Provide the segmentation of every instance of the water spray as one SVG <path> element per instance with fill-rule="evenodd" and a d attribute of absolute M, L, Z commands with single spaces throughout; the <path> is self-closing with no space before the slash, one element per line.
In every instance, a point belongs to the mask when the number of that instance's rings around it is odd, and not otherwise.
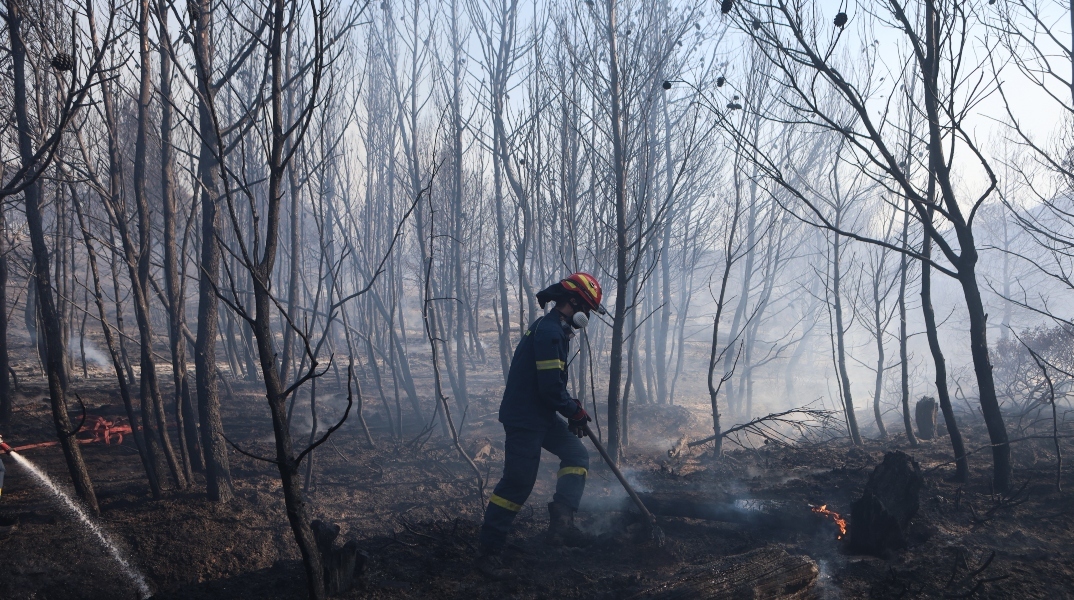
<path fill-rule="evenodd" d="M 119 565 L 121 569 L 137 590 L 140 599 L 145 600 L 151 597 L 152 593 L 143 575 L 131 566 L 119 549 L 102 528 L 91 520 L 80 505 L 76 502 L 43 472 L 27 459 L 7 445 L 0 436 L 0 450 L 11 456 L 17 463 L 28 471 L 54 495 L 60 500 L 65 508 L 82 522 L 105 548 L 109 554 Z"/>

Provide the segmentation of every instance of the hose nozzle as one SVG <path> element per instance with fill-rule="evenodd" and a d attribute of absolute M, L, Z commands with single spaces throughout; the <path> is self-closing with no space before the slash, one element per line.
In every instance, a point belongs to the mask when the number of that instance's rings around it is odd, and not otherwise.
<path fill-rule="evenodd" d="M 5 443 L 4 444 L 3 439 L 1 435 L 0 437 L 0 451 L 2 451 L 8 453 L 12 452 L 12 448 Z"/>

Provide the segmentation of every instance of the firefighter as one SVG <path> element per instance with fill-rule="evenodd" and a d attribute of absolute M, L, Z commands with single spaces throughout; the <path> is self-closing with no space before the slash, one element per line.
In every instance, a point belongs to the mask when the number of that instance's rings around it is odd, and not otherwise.
<path fill-rule="evenodd" d="M 548 505 L 549 519 L 548 542 L 577 548 L 591 543 L 592 538 L 574 526 L 574 514 L 578 509 L 588 471 L 589 455 L 580 440 L 585 434 L 585 426 L 591 419 L 579 401 L 571 397 L 567 389 L 568 346 L 576 330 L 586 326 L 592 311 L 606 314 L 601 304 L 602 292 L 599 283 L 588 273 L 575 273 L 538 293 L 537 299 L 542 309 L 552 301 L 555 308 L 536 320 L 523 335 L 513 356 L 499 413 L 505 432 L 505 455 L 503 475 L 490 496 L 480 533 L 481 552 L 478 565 L 481 571 L 495 578 L 504 577 L 502 553 L 514 519 L 530 495 L 538 474 L 542 447 L 560 458 L 556 494 Z"/>

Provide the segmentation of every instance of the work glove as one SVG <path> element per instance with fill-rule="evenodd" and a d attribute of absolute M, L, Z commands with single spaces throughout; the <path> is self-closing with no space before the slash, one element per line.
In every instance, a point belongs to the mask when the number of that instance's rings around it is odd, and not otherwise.
<path fill-rule="evenodd" d="M 568 428 L 570 432 L 580 438 L 586 437 L 586 423 L 592 421 L 580 402 L 575 400 L 577 407 L 575 414 L 568 418 Z"/>

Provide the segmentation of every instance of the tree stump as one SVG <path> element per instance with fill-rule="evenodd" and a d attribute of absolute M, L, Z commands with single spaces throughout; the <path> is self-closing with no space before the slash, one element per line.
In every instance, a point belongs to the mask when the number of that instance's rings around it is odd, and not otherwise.
<path fill-rule="evenodd" d="M 315 520 L 310 524 L 320 552 L 322 556 L 326 589 L 329 595 L 335 595 L 349 590 L 354 587 L 355 582 L 362 572 L 367 558 L 365 554 L 359 550 L 357 541 L 350 540 L 340 548 L 335 547 L 335 541 L 341 531 L 339 525 L 328 523 L 319 520 Z"/>
<path fill-rule="evenodd" d="M 918 463 L 903 452 L 896 451 L 887 453 L 882 463 L 875 468 L 868 480 L 862 497 L 852 505 L 849 526 L 849 544 L 853 551 L 885 557 L 892 550 L 906 546 L 906 532 L 911 520 L 917 513 L 919 506 L 919 494 L 923 481 Z"/>
<path fill-rule="evenodd" d="M 933 397 L 924 396 L 916 403 L 915 414 L 918 431 L 918 438 L 928 440 L 935 438 L 937 431 L 937 402 Z"/>
<path fill-rule="evenodd" d="M 783 548 L 771 547 L 723 558 L 709 565 L 694 569 L 681 575 L 681 579 L 667 583 L 632 596 L 630 600 L 736 600 L 746 598 L 758 598 L 788 600 L 795 600 L 813 597 L 812 589 L 818 576 L 818 566 L 809 556 L 789 555 Z"/>

